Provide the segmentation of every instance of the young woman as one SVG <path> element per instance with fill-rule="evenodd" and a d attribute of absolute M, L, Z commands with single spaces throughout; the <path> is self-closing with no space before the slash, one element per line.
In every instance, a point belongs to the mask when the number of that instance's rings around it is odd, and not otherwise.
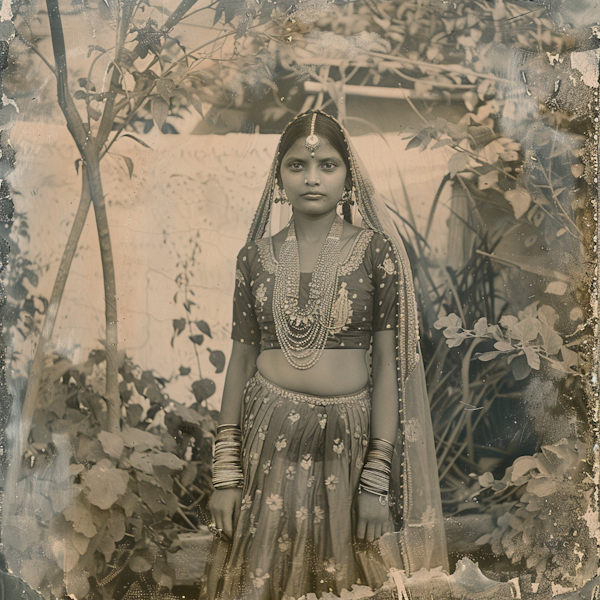
<path fill-rule="evenodd" d="M 215 539 L 207 570 L 207 594 L 210 598 L 272 600 L 295 600 L 308 593 L 340 592 L 357 584 L 381 587 L 392 567 L 409 571 L 447 565 L 446 551 L 430 415 L 418 345 L 418 328 L 412 277 L 402 243 L 340 123 L 324 113 L 312 110 L 295 118 L 284 131 L 247 242 L 238 255 L 233 315 L 233 349 L 227 373 L 215 450 L 213 482 L 215 490 L 210 502 Z M 263 238 L 275 200 L 291 204 L 293 216 L 288 225 L 275 236 Z M 352 225 L 350 205 L 356 201 L 363 226 Z M 338 215 L 340 204 L 346 221 Z"/>

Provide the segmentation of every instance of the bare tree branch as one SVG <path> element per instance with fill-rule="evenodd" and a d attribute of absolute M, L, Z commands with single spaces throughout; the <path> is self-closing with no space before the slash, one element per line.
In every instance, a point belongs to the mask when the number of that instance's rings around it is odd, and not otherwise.
<path fill-rule="evenodd" d="M 68 128 L 83 157 L 87 151 L 86 146 L 89 140 L 89 134 L 85 129 L 80 115 L 69 92 L 67 62 L 64 35 L 58 0 L 46 0 L 50 25 L 51 37 L 56 69 L 58 102 L 65 117 Z"/>

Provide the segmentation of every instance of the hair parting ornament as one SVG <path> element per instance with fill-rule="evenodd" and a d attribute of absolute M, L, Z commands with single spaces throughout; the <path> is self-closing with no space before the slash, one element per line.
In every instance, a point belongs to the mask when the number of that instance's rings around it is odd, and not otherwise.
<path fill-rule="evenodd" d="M 314 112 L 312 118 L 311 124 L 310 135 L 306 137 L 305 146 L 310 153 L 313 159 L 315 155 L 315 151 L 320 147 L 320 141 L 318 137 L 315 133 L 315 125 L 317 116 L 317 112 Z"/>

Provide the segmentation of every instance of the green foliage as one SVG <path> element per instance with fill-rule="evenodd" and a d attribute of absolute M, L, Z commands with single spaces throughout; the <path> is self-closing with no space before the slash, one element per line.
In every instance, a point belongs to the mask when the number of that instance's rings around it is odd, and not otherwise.
<path fill-rule="evenodd" d="M 3 323 L 4 329 L 12 334 L 16 332 L 24 339 L 39 333 L 42 318 L 48 308 L 48 300 L 43 296 L 35 293 L 41 275 L 47 270 L 48 266 L 43 264 L 39 257 L 32 260 L 22 248 L 27 245 L 29 238 L 29 225 L 25 214 L 17 212 L 11 215 L 12 219 L 9 230 L 2 235 L 3 239 L 7 241 L 10 246 L 10 260 L 3 283 L 7 298 L 3 309 Z M 4 181 L 1 186 L 6 186 Z"/>
<path fill-rule="evenodd" d="M 541 451 L 531 456 L 521 456 L 507 469 L 503 478 L 497 481 L 489 471 L 478 478 L 482 489 L 490 491 L 497 495 L 517 494 L 518 500 L 507 505 L 508 510 L 497 519 L 497 525 L 494 531 L 481 537 L 476 543 L 480 545 L 491 544 L 494 554 L 507 556 L 514 564 L 523 561 L 526 567 L 554 582 L 574 586 L 580 586 L 596 574 L 596 551 L 595 537 L 591 536 L 589 504 L 593 490 L 589 466 L 586 461 L 586 445 L 582 440 L 564 439 L 552 445 L 542 446 Z"/>
<path fill-rule="evenodd" d="M 216 384 L 212 379 L 203 377 L 200 348 L 204 346 L 205 336 L 212 339 L 212 334 L 209 324 L 202 319 L 198 320 L 194 318 L 197 308 L 197 304 L 194 299 L 195 295 L 193 283 L 194 270 L 198 265 L 198 257 L 201 251 L 198 241 L 190 239 L 192 246 L 184 256 L 175 248 L 178 260 L 176 267 L 181 270 L 174 279 L 178 289 L 174 296 L 174 303 L 182 306 L 184 310 L 184 316 L 172 320 L 173 334 L 170 345 L 174 347 L 174 342 L 184 331 L 188 332 L 188 338 L 192 344 L 195 361 L 195 368 L 198 378 L 191 383 L 191 389 L 196 399 L 202 406 L 206 406 L 206 401 L 216 393 Z M 223 352 L 206 347 L 209 361 L 217 374 L 224 371 L 226 360 Z M 186 377 L 192 375 L 192 368 L 182 365 L 179 369 L 179 376 Z"/>
<path fill-rule="evenodd" d="M 459 317 L 453 313 L 436 321 L 433 326 L 438 330 L 442 330 L 449 348 L 460 346 L 466 339 L 493 340 L 495 350 L 474 354 L 480 361 L 487 362 L 502 356 L 507 357 L 507 364 L 511 365 L 513 375 L 517 381 L 526 378 L 532 370 L 540 371 L 542 358 L 554 369 L 565 374 L 578 374 L 573 368 L 579 364 L 579 354 L 564 344 L 562 337 L 553 329 L 559 317 L 552 307 L 545 305 L 538 307 L 537 301 L 518 313 L 518 317 L 506 315 L 501 318 L 500 325 L 490 325 L 485 317 L 481 317 L 475 324 L 472 330 L 465 329 Z"/>
<path fill-rule="evenodd" d="M 148 371 L 143 371 L 126 357 L 119 370 L 123 425 L 118 433 L 106 432 L 106 409 L 102 394 L 102 364 L 105 359 L 104 351 L 94 351 L 83 364 L 75 365 L 57 356 L 46 364 L 45 391 L 35 415 L 30 448 L 25 458 L 28 467 L 18 485 L 17 494 L 30 498 L 34 506 L 25 503 L 9 521 L 5 531 L 5 542 L 19 553 L 19 574 L 48 595 L 60 596 L 66 593 L 81 599 L 91 591 L 94 598 L 111 598 L 117 575 L 127 569 L 134 572 L 150 572 L 157 585 L 172 587 L 174 575 L 166 560 L 167 553 L 177 551 L 179 533 L 198 529 L 197 507 L 206 502 L 211 486 L 212 441 L 216 427 L 215 415 L 199 404 L 185 406 L 170 398 L 164 391 L 165 380 Z M 48 500 L 40 500 L 40 479 L 48 481 Z M 21 530 L 24 523 L 28 525 L 26 536 Z"/>

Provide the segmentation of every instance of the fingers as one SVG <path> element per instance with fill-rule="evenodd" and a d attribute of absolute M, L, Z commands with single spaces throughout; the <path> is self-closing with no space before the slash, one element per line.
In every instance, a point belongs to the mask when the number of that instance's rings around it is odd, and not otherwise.
<path fill-rule="evenodd" d="M 366 530 L 367 524 L 365 520 L 361 519 L 360 518 L 357 525 L 356 534 L 357 539 L 365 539 L 366 535 Z"/>
<path fill-rule="evenodd" d="M 392 523 L 389 520 L 384 522 L 373 520 L 359 520 L 356 529 L 356 539 L 363 539 L 372 542 L 379 539 L 386 533 L 393 531 Z"/>
<path fill-rule="evenodd" d="M 212 497 L 207 504 L 208 508 L 212 517 L 212 519 L 216 528 L 221 529 L 223 528 L 223 524 L 222 511 L 218 506 L 213 506 L 212 501 Z"/>
<path fill-rule="evenodd" d="M 222 528 L 224 537 L 225 537 L 230 541 L 233 537 L 233 521 L 232 519 L 233 515 L 230 511 L 224 515 Z"/>
<path fill-rule="evenodd" d="M 236 527 L 240 516 L 241 508 L 241 503 L 238 499 L 235 504 L 234 508 L 233 517 L 233 529 L 234 531 Z"/>

